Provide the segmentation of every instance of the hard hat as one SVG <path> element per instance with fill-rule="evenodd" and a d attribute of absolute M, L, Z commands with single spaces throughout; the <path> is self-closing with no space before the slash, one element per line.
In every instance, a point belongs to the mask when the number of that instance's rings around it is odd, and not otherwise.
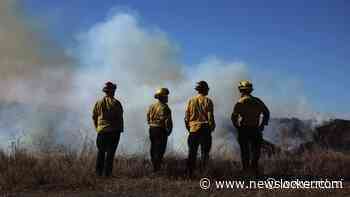
<path fill-rule="evenodd" d="M 155 98 L 164 97 L 169 95 L 169 90 L 166 88 L 161 88 L 157 90 L 154 96 Z"/>
<path fill-rule="evenodd" d="M 239 90 L 251 90 L 252 92 L 253 88 L 253 84 L 248 80 L 241 80 L 239 83 L 239 87 L 238 85 Z"/>
<path fill-rule="evenodd" d="M 209 87 L 206 81 L 200 81 L 198 82 L 197 83 L 195 89 L 196 90 L 209 90 Z"/>
<path fill-rule="evenodd" d="M 117 87 L 117 85 L 109 81 L 107 82 L 106 82 L 104 87 L 103 88 L 103 92 L 115 91 Z"/>

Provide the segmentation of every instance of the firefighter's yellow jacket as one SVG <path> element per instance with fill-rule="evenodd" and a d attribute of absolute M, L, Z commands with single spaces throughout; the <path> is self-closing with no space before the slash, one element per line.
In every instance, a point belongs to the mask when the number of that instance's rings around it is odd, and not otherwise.
<path fill-rule="evenodd" d="M 215 128 L 214 108 L 212 100 L 206 96 L 199 94 L 190 99 L 188 102 L 186 109 L 185 116 L 185 124 L 188 131 L 192 132 L 196 132 L 200 129 L 206 127 L 213 131 Z"/>
<path fill-rule="evenodd" d="M 261 126 L 267 125 L 269 120 L 270 114 L 268 109 L 264 103 L 258 98 L 251 95 L 243 95 L 235 105 L 233 111 L 231 118 L 232 121 L 234 126 L 238 128 L 241 127 L 246 127 L 257 128 Z M 261 124 L 260 121 L 260 117 L 262 113 L 263 117 Z"/>
<path fill-rule="evenodd" d="M 169 135 L 172 131 L 173 126 L 172 119 L 171 111 L 169 107 L 166 103 L 163 103 L 158 101 L 150 106 L 149 109 L 147 113 L 147 121 L 150 127 L 158 127 L 166 129 L 166 131 L 167 131 Z"/>
<path fill-rule="evenodd" d="M 112 97 L 106 96 L 100 100 L 96 102 L 93 109 L 93 113 L 92 117 L 97 133 L 104 132 L 123 132 L 124 128 L 123 113 L 123 109 L 121 103 L 116 99 Z"/>

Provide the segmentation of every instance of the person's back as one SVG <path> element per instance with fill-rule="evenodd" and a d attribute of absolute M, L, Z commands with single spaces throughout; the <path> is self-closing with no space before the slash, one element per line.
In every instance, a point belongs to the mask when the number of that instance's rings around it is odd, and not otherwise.
<path fill-rule="evenodd" d="M 190 176 L 192 176 L 196 165 L 197 153 L 200 145 L 201 151 L 202 162 L 202 167 L 205 168 L 209 158 L 209 153 L 211 149 L 212 142 L 212 138 L 211 134 L 215 128 L 214 109 L 213 102 L 207 97 L 209 90 L 208 84 L 204 81 L 198 81 L 195 89 L 199 94 L 190 99 L 187 105 L 185 116 L 185 124 L 187 129 L 189 133 L 188 139 L 188 143 L 189 151 L 187 163 L 187 169 Z"/>
<path fill-rule="evenodd" d="M 93 112 L 93 117 L 97 133 L 104 132 L 121 132 L 123 129 L 123 111 L 121 103 L 116 99 L 113 97 L 105 96 L 100 100 L 96 102 Z"/>
<path fill-rule="evenodd" d="M 114 98 L 116 87 L 116 85 L 111 82 L 107 82 L 104 86 L 103 91 L 106 95 L 94 105 L 92 116 L 93 121 L 97 134 L 96 144 L 98 151 L 96 163 L 96 174 L 99 176 L 105 175 L 106 176 L 111 176 L 113 168 L 113 161 L 116 150 L 119 143 L 120 135 L 124 131 L 123 116 L 123 109 L 121 104 L 118 100 Z"/>
<path fill-rule="evenodd" d="M 167 130 L 171 130 L 172 128 L 171 115 L 171 111 L 169 107 L 166 103 L 158 102 L 154 102 L 149 108 L 147 115 L 147 121 L 150 127 L 159 127 L 163 128 Z"/>
<path fill-rule="evenodd" d="M 239 84 L 238 88 L 241 94 L 239 101 L 235 104 L 231 118 L 233 125 L 236 127 L 238 136 L 238 142 L 240 146 L 243 171 L 253 170 L 256 175 L 259 175 L 258 160 L 259 160 L 262 141 L 263 140 L 262 133 L 264 126 L 268 125 L 269 117 L 269 110 L 262 101 L 258 98 L 251 95 L 253 90 L 253 86 L 251 82 L 247 80 L 241 80 Z M 263 115 L 263 119 L 260 124 L 260 116 Z"/>
<path fill-rule="evenodd" d="M 240 120 L 239 123 L 239 127 L 245 127 L 256 128 L 260 126 L 260 118 L 261 114 L 268 114 L 267 109 L 263 102 L 260 99 L 249 94 L 250 95 L 243 95 L 239 100 L 235 106 L 234 111 L 234 116 L 239 116 Z"/>
<path fill-rule="evenodd" d="M 158 101 L 150 106 L 147 115 L 147 120 L 149 127 L 149 131 L 151 144 L 150 151 L 153 168 L 154 172 L 160 170 L 164 154 L 166 150 L 167 143 L 168 137 L 171 134 L 173 126 L 171 114 L 171 111 L 168 105 L 167 106 L 168 100 L 169 90 L 166 88 L 161 88 L 155 93 L 154 98 L 158 100 Z"/>
<path fill-rule="evenodd" d="M 215 123 L 213 115 L 213 103 L 210 98 L 204 95 L 200 94 L 198 94 L 190 99 L 187 106 L 185 118 L 185 122 L 187 123 L 190 132 L 195 132 L 204 127 L 208 127 L 212 129 L 212 131 L 215 127 Z"/>

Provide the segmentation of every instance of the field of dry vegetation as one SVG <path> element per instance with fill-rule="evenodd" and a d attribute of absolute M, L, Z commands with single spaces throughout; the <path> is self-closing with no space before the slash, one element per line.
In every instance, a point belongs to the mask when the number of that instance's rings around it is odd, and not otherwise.
<path fill-rule="evenodd" d="M 207 170 L 197 174 L 193 180 L 185 176 L 185 157 L 172 154 L 167 154 L 162 172 L 153 175 L 151 165 L 147 155 L 124 156 L 116 155 L 113 177 L 108 179 L 96 177 L 94 173 L 95 159 L 95 149 L 91 148 L 79 153 L 67 150 L 63 151 L 43 153 L 33 153 L 20 148 L 14 148 L 8 153 L 0 152 L 0 192 L 1 196 L 234 196 L 318 196 L 350 196 L 350 189 L 322 190 L 280 190 L 241 190 L 237 191 L 212 189 L 204 191 L 199 188 L 199 180 L 203 177 L 209 177 L 213 180 L 230 180 L 242 177 L 239 162 L 221 156 L 213 157 Z M 262 157 L 261 166 L 266 176 L 279 176 L 283 175 L 304 176 L 326 176 L 340 179 L 350 177 L 350 155 L 327 150 L 320 150 L 311 152 L 306 152 L 301 155 L 287 155 L 282 153 L 269 157 Z"/>

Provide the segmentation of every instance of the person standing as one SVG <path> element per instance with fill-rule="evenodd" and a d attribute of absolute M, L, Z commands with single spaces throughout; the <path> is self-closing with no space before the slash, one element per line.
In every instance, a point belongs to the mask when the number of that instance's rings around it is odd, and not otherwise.
<path fill-rule="evenodd" d="M 121 103 L 114 97 L 117 86 L 111 82 L 106 82 L 103 91 L 106 95 L 94 105 L 92 119 L 97 132 L 97 137 L 96 142 L 98 151 L 97 155 L 96 168 L 96 174 L 99 176 L 104 176 L 108 177 L 112 175 L 114 157 L 117 147 L 119 143 L 120 135 L 124 131 L 123 110 Z"/>
<path fill-rule="evenodd" d="M 196 162 L 198 149 L 200 145 L 201 151 L 201 166 L 203 170 L 206 166 L 208 161 L 212 143 L 212 138 L 211 133 L 215 130 L 214 108 L 213 103 L 211 99 L 207 97 L 209 91 L 209 87 L 206 81 L 198 81 L 195 90 L 199 93 L 193 97 L 189 100 L 186 108 L 185 117 L 185 124 L 187 129 L 189 133 L 188 138 L 188 148 L 189 150 L 187 164 L 187 169 L 190 176 L 192 176 L 196 167 Z"/>
<path fill-rule="evenodd" d="M 147 120 L 149 127 L 149 132 L 151 144 L 150 153 L 153 166 L 153 171 L 156 172 L 160 170 L 164 154 L 166 150 L 167 143 L 168 137 L 171 134 L 173 126 L 172 120 L 171 111 L 168 105 L 167 106 L 168 100 L 169 90 L 166 88 L 161 88 L 155 93 L 154 98 L 158 100 L 158 101 L 151 105 L 147 113 Z"/>
<path fill-rule="evenodd" d="M 239 101 L 235 104 L 231 118 L 233 125 L 237 128 L 238 132 L 238 141 L 240 146 L 242 167 L 244 172 L 252 170 L 257 176 L 259 174 L 258 163 L 260 156 L 261 145 L 263 139 L 262 132 L 269 121 L 270 113 L 263 101 L 258 98 L 251 95 L 253 90 L 253 86 L 251 82 L 247 80 L 241 80 L 239 84 L 238 88 L 241 94 Z M 261 115 L 263 115 L 262 121 L 260 123 Z"/>

